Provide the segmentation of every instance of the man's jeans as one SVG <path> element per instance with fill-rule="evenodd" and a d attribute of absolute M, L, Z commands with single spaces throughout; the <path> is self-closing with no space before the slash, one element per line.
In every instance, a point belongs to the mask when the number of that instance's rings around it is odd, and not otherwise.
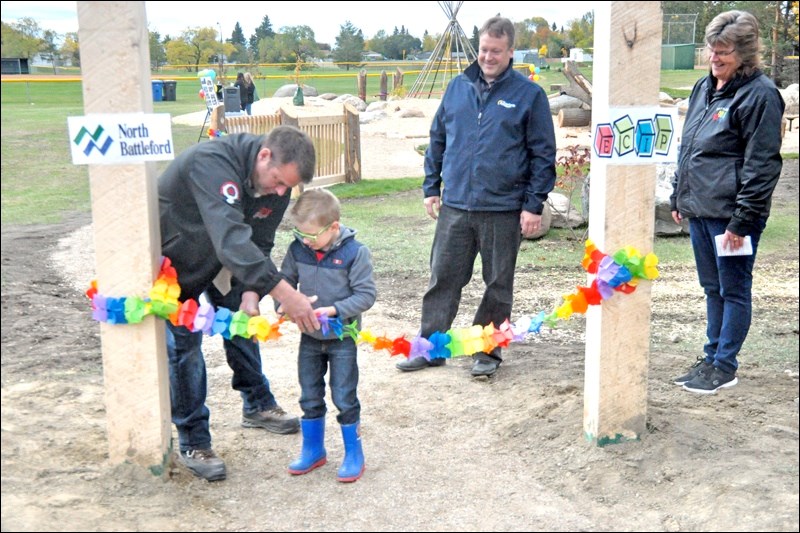
<path fill-rule="evenodd" d="M 352 338 L 346 336 L 342 339 L 322 340 L 303 334 L 300 343 L 298 362 L 298 372 L 301 389 L 300 405 L 303 411 L 303 419 L 314 419 L 324 417 L 327 411 L 325 401 L 325 374 L 330 366 L 330 375 L 329 379 L 332 400 L 338 410 L 337 421 L 344 426 L 359 422 L 361 406 L 357 396 L 359 373 L 357 362 L 357 347 Z"/>
<path fill-rule="evenodd" d="M 752 309 L 752 273 L 755 261 L 758 242 L 766 224 L 766 219 L 758 220 L 756 231 L 750 234 L 753 251 L 751 256 L 717 256 L 714 237 L 724 233 L 729 223 L 729 219 L 693 218 L 690 221 L 690 235 L 700 284 L 703 288 L 706 296 L 707 318 L 707 341 L 704 347 L 706 363 L 713 363 L 725 372 L 735 373 L 738 367 L 737 356 L 746 338 L 751 323 Z"/>
<path fill-rule="evenodd" d="M 181 451 L 197 448 L 204 449 L 212 447 L 209 427 L 209 410 L 205 404 L 207 393 L 207 380 L 205 363 L 202 351 L 203 332 L 192 332 L 182 326 L 174 326 L 167 320 L 167 347 L 168 351 L 172 421 L 177 427 Z M 243 413 L 249 414 L 274 408 L 277 404 L 270 390 L 268 379 L 263 375 L 259 346 L 254 340 L 236 336 L 229 340 L 223 340 L 227 361 L 233 372 L 232 387 L 241 393 L 243 401 Z M 238 310 L 242 294 L 235 290 L 223 296 L 212 286 L 206 293 L 214 308 L 225 307 L 233 311 Z"/>
<path fill-rule="evenodd" d="M 517 257 L 521 242 L 520 211 L 496 212 L 473 212 L 456 209 L 442 205 L 437 222 L 430 258 L 431 276 L 428 289 L 423 298 L 420 336 L 428 338 L 437 331 L 444 333 L 450 329 L 457 314 L 463 289 L 471 280 L 476 256 L 480 253 L 485 290 L 473 320 L 474 325 L 486 326 L 492 323 L 497 326 L 511 317 L 514 276 Z M 497 347 L 489 354 L 478 353 L 477 357 L 501 360 L 501 349 Z"/>

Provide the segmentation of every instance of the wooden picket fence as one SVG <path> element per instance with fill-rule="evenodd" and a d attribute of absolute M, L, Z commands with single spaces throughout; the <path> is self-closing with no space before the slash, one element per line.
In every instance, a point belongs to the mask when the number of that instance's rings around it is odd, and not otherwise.
<path fill-rule="evenodd" d="M 244 132 L 258 134 L 265 134 L 279 125 L 286 124 L 293 125 L 306 132 L 312 140 L 316 151 L 316 168 L 315 175 L 310 187 L 325 186 L 341 182 L 352 183 L 360 181 L 361 173 L 360 129 L 358 111 L 349 104 L 343 104 L 342 112 L 338 114 L 330 114 L 330 110 L 323 111 L 327 115 L 297 113 L 287 106 L 270 115 L 224 115 L 224 105 L 217 106 L 211 114 L 211 128 L 230 134 Z"/>

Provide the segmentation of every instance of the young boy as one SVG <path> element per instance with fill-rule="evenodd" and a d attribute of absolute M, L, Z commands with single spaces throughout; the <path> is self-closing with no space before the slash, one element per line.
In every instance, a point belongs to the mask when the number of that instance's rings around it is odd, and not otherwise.
<path fill-rule="evenodd" d="M 316 296 L 315 310 L 318 316 L 338 319 L 344 327 L 354 323 L 361 330 L 361 314 L 371 308 L 377 298 L 369 249 L 354 239 L 356 231 L 341 224 L 339 200 L 325 189 L 313 189 L 302 194 L 291 209 L 296 239 L 290 245 L 281 267 L 281 272 L 287 282 L 307 296 Z M 358 372 L 356 342 L 349 334 L 339 338 L 332 328 L 323 333 L 324 329 L 302 334 L 299 348 L 298 371 L 301 388 L 300 405 L 303 411 L 301 422 L 303 441 L 300 456 L 287 467 L 290 474 L 301 475 L 327 463 L 324 436 L 326 408 L 324 375 L 330 366 L 329 380 L 332 399 L 339 412 L 337 419 L 341 426 L 346 456 L 338 472 L 338 481 L 353 482 L 363 476 L 364 460 L 359 430 L 360 404 L 357 396 Z"/>

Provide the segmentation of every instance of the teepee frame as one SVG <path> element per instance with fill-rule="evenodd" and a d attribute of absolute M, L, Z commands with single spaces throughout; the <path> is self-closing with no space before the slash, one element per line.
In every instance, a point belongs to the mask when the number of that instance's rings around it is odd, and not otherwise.
<path fill-rule="evenodd" d="M 432 53 L 413 85 L 408 96 L 414 98 L 429 98 L 433 95 L 441 96 L 450 80 L 465 70 L 471 63 L 477 59 L 477 55 L 470 41 L 457 20 L 457 15 L 464 1 L 438 1 L 439 5 L 448 17 L 448 24 Z"/>

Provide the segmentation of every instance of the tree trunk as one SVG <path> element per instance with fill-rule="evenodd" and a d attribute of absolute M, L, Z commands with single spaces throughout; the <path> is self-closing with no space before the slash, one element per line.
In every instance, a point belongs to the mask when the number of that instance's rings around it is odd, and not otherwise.
<path fill-rule="evenodd" d="M 559 127 L 581 127 L 591 124 L 591 111 L 578 108 L 566 108 L 560 110 L 558 114 L 558 123 Z"/>

